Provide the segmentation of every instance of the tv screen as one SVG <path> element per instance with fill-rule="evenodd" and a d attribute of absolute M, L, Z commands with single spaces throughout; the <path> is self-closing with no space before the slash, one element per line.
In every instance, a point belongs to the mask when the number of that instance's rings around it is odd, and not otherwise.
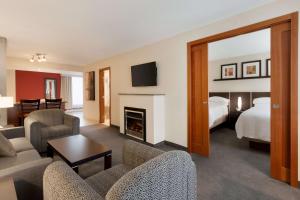
<path fill-rule="evenodd" d="M 148 86 L 156 86 L 157 84 L 157 71 L 156 62 L 152 62 L 143 64 L 140 65 L 136 65 L 131 67 L 132 85 L 133 87 Z"/>

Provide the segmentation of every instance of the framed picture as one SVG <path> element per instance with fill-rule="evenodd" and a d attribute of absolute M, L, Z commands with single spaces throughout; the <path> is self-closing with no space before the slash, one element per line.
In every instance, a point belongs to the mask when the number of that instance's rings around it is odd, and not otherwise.
<path fill-rule="evenodd" d="M 221 65 L 221 79 L 230 79 L 237 78 L 237 63 L 233 63 L 231 64 L 227 64 Z"/>
<path fill-rule="evenodd" d="M 266 59 L 266 76 L 271 76 L 271 59 Z"/>
<path fill-rule="evenodd" d="M 243 78 L 254 77 L 260 77 L 261 75 L 261 60 L 256 60 L 254 61 L 242 62 L 242 76 Z"/>
<path fill-rule="evenodd" d="M 57 93 L 57 80 L 52 78 L 46 78 L 45 81 L 45 85 L 44 90 L 46 100 L 47 99 L 56 99 Z"/>
<path fill-rule="evenodd" d="M 88 100 L 95 100 L 95 72 L 93 71 L 89 72 L 86 72 L 85 75 L 85 99 Z"/>

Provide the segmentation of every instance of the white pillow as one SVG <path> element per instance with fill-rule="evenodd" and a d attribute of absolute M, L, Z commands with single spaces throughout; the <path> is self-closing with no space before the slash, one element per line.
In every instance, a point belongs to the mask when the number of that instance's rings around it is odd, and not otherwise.
<path fill-rule="evenodd" d="M 255 106 L 265 104 L 270 104 L 271 102 L 271 101 L 270 97 L 262 97 L 258 98 L 255 98 L 253 101 L 253 103 Z"/>
<path fill-rule="evenodd" d="M 213 102 L 221 104 L 229 105 L 229 102 L 230 100 L 226 98 L 218 96 L 212 96 L 214 97 L 209 97 L 209 102 Z"/>

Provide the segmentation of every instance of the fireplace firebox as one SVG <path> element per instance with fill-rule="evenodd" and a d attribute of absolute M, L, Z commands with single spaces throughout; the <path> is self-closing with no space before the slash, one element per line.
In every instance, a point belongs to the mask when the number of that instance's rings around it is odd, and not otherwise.
<path fill-rule="evenodd" d="M 124 131 L 125 135 L 127 135 L 143 141 L 146 142 L 146 111 L 145 109 L 129 107 L 124 107 Z"/>

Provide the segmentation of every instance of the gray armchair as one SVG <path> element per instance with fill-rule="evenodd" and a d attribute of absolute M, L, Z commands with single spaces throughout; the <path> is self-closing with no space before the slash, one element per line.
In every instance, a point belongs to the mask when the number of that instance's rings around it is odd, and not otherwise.
<path fill-rule="evenodd" d="M 182 151 L 176 151 L 164 152 L 136 142 L 127 141 L 123 150 L 123 163 L 106 170 L 100 172 L 84 180 L 77 175 L 72 169 L 63 162 L 59 161 L 48 166 L 44 174 L 43 182 L 44 190 L 44 200 L 74 200 L 78 199 L 85 200 L 101 199 L 112 200 L 126 200 L 130 199 L 149 200 L 155 199 L 186 200 L 197 200 L 197 189 L 196 168 L 189 154 Z"/>
<path fill-rule="evenodd" d="M 39 152 L 46 152 L 47 148 L 47 141 L 51 139 L 78 134 L 79 134 L 79 119 L 80 118 L 65 114 L 62 110 L 58 109 L 47 109 L 35 111 L 31 113 L 26 117 L 24 122 L 25 132 L 26 137 Z"/>

